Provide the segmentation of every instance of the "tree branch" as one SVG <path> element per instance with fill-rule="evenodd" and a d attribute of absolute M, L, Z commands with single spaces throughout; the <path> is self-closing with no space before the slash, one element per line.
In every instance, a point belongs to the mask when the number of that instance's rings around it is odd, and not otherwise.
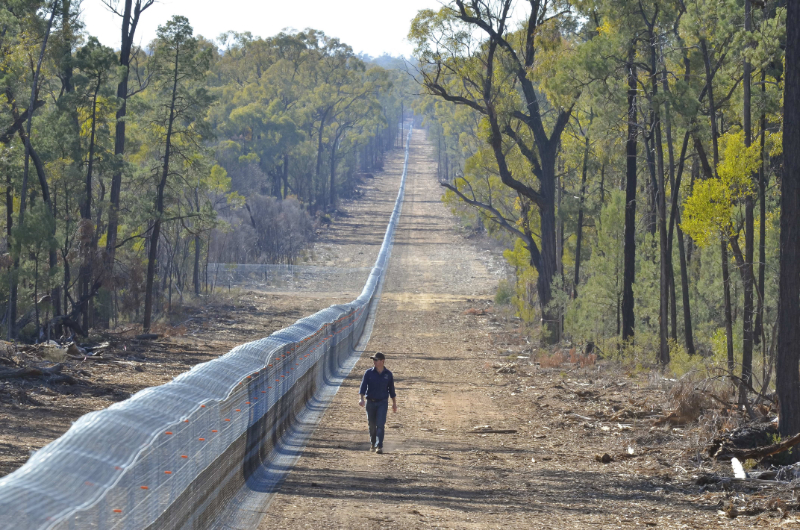
<path fill-rule="evenodd" d="M 509 126 L 506 126 L 503 132 L 513 140 L 522 153 L 529 161 L 533 166 L 533 172 L 536 177 L 541 180 L 542 176 L 543 176 L 540 164 L 538 158 L 532 149 L 527 146 L 514 129 Z"/>
<path fill-rule="evenodd" d="M 462 192 L 454 186 L 448 183 L 441 183 L 442 186 L 450 190 L 454 193 L 464 202 L 477 208 L 482 209 L 492 214 L 490 219 L 509 232 L 524 240 L 530 251 L 533 258 L 537 264 L 540 262 L 540 252 L 535 242 L 532 237 L 512 225 L 497 209 L 490 205 L 468 197 Z"/>

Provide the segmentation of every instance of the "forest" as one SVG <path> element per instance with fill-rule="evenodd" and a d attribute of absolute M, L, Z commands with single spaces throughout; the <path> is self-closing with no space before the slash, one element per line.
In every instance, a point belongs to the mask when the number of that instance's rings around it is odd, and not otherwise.
<path fill-rule="evenodd" d="M 2 336 L 35 342 L 134 322 L 146 331 L 171 305 L 209 291 L 208 263 L 297 263 L 320 224 L 328 222 L 340 199 L 354 193 L 360 178 L 381 167 L 384 153 L 396 144 L 403 106 L 402 88 L 414 82 L 387 57 L 358 56 L 348 45 L 317 30 L 287 31 L 265 39 L 248 33 L 227 32 L 213 39 L 195 34 L 188 18 L 176 16 L 160 25 L 155 39 L 139 48 L 136 29 L 156 0 L 102 0 L 119 22 L 120 44 L 113 49 L 103 45 L 82 27 L 79 0 L 8 0 L 0 4 L 0 163 L 4 187 L 0 298 L 3 305 Z"/>
<path fill-rule="evenodd" d="M 447 202 L 470 229 L 489 232 L 509 244 L 505 256 L 516 274 L 498 290 L 497 301 L 514 304 L 517 315 L 538 326 L 545 342 L 567 341 L 637 369 L 662 369 L 679 377 L 690 372 L 730 379 L 745 406 L 749 395 L 765 395 L 778 387 L 782 418 L 797 416 L 786 403 L 797 403 L 798 371 L 797 356 L 798 295 L 793 242 L 794 210 L 786 198 L 796 176 L 786 165 L 800 146 L 787 132 L 790 83 L 798 65 L 789 56 L 787 2 L 772 0 L 526 0 L 453 0 L 438 10 L 420 10 L 409 32 L 419 63 L 415 76 L 426 94 L 415 103 L 424 116 L 439 160 L 438 174 Z M 783 433 L 800 431 L 800 417 L 780 424 Z"/>
<path fill-rule="evenodd" d="M 209 291 L 208 263 L 298 263 L 320 224 L 329 223 L 340 199 L 356 194 L 359 181 L 381 167 L 384 153 L 399 143 L 403 112 L 413 107 L 435 149 L 444 200 L 470 231 L 487 232 L 507 245 L 504 255 L 515 274 L 498 287 L 496 302 L 509 304 L 546 344 L 568 343 L 635 369 L 724 377 L 736 387 L 740 401 L 791 387 L 795 396 L 780 405 L 800 401 L 798 314 L 799 249 L 794 249 L 796 219 L 792 158 L 799 150 L 788 116 L 796 64 L 789 56 L 792 6 L 784 0 L 455 0 L 417 14 L 409 27 L 414 59 L 370 58 L 318 30 L 286 31 L 268 38 L 227 31 L 213 39 L 194 34 L 189 19 L 178 15 L 160 25 L 155 40 L 138 48 L 136 28 L 156 0 L 102 0 L 120 22 L 120 47 L 107 48 L 81 26 L 79 0 L 8 0 L 0 8 L 0 170 L 5 186 L 0 283 L 3 336 L 31 341 L 134 323 L 145 331 L 174 304 Z M 796 412 L 785 433 L 800 431 L 800 410 Z"/>

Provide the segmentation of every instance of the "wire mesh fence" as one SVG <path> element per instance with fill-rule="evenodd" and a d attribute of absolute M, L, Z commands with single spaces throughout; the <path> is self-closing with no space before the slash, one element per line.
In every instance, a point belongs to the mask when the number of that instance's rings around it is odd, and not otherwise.
<path fill-rule="evenodd" d="M 35 453 L 24 466 L 0 480 L 0 528 L 115 529 L 164 528 L 207 528 L 253 472 L 269 459 L 274 446 L 317 390 L 330 382 L 352 355 L 367 322 L 367 315 L 383 280 L 404 195 L 408 153 L 407 147 L 401 185 L 376 264 L 369 272 L 360 296 L 351 303 L 331 306 L 261 340 L 241 345 L 219 358 L 197 366 L 164 385 L 143 390 L 124 401 L 81 417 L 64 435 Z M 297 278 L 297 270 L 275 271 L 255 268 L 235 272 L 241 281 L 262 281 L 266 273 Z"/>
<path fill-rule="evenodd" d="M 208 263 L 208 282 L 216 288 L 226 288 L 237 287 L 270 292 L 359 292 L 372 269 L 367 267 L 354 268 L 301 265 L 273 264 L 240 264 Z"/>

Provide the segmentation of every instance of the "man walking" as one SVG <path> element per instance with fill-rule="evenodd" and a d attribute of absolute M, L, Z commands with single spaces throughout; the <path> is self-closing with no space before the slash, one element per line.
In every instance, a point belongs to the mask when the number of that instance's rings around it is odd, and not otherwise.
<path fill-rule="evenodd" d="M 371 444 L 371 450 L 379 454 L 383 453 L 382 449 L 384 436 L 384 430 L 388 409 L 388 398 L 391 397 L 393 412 L 397 412 L 396 396 L 394 385 L 393 374 L 384 367 L 385 357 L 383 353 L 377 352 L 369 358 L 373 360 L 374 366 L 366 371 L 363 377 L 359 392 L 360 396 L 359 405 L 366 408 Z"/>

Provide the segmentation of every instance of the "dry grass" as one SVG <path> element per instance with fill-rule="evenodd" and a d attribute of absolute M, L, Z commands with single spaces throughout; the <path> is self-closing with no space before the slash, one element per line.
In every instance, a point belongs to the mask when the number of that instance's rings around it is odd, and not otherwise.
<path fill-rule="evenodd" d="M 719 412 L 724 412 L 724 404 L 729 402 L 731 398 L 730 391 L 725 385 L 715 389 L 717 381 L 713 380 L 706 380 L 696 381 L 687 377 L 676 382 L 668 391 L 669 405 L 673 411 L 663 418 L 655 422 L 655 426 L 665 425 L 682 426 L 696 422 L 707 412 L 713 411 L 717 413 L 710 416 L 716 417 L 709 427 L 714 430 L 719 428 Z"/>
<path fill-rule="evenodd" d="M 65 348 L 62 348 L 54 346 L 44 345 L 39 352 L 42 359 L 56 363 L 61 363 L 65 362 L 68 358 Z"/>
<path fill-rule="evenodd" d="M 595 365 L 597 360 L 596 354 L 591 354 L 585 355 L 577 351 L 574 347 L 568 350 L 555 350 L 552 354 L 540 353 L 537 357 L 540 367 L 545 368 L 559 368 L 566 364 L 571 364 L 581 368 Z"/>
<path fill-rule="evenodd" d="M 157 322 L 151 326 L 151 333 L 157 334 L 166 337 L 177 337 L 186 335 L 188 331 L 185 325 L 181 324 L 173 326 L 165 322 Z"/>

